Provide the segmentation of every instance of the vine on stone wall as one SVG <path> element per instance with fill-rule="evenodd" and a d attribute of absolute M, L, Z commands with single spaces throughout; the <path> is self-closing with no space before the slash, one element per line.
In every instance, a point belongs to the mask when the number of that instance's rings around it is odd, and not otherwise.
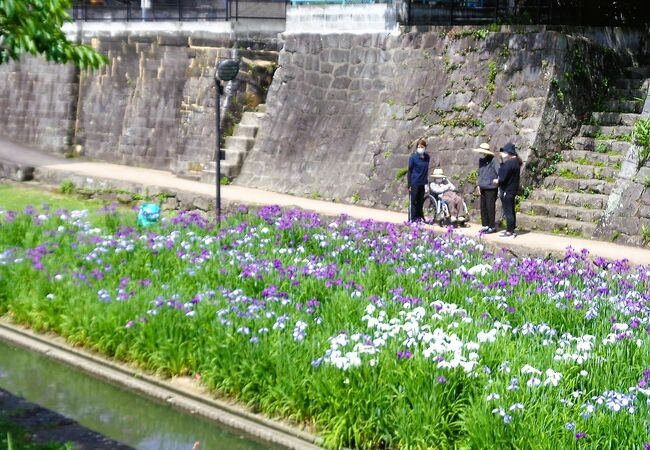
<path fill-rule="evenodd" d="M 650 119 L 642 118 L 635 122 L 633 133 L 633 141 L 638 146 L 637 161 L 637 169 L 639 169 L 645 165 L 650 158 Z"/>

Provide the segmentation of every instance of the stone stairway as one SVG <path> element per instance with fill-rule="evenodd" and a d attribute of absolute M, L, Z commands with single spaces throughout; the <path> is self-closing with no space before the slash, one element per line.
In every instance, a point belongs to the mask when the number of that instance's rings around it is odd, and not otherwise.
<path fill-rule="evenodd" d="M 221 161 L 220 165 L 222 177 L 226 177 L 230 180 L 238 176 L 245 159 L 249 151 L 254 145 L 260 121 L 267 111 L 264 103 L 257 106 L 256 111 L 248 111 L 243 113 L 241 120 L 235 127 L 233 135 L 225 138 L 225 148 L 221 149 L 225 151 L 225 160 Z M 200 180 L 206 183 L 215 183 L 216 173 L 216 163 L 211 161 L 203 164 Z"/>
<path fill-rule="evenodd" d="M 572 139 L 572 148 L 563 150 L 561 162 L 557 164 L 554 173 L 546 177 L 539 188 L 535 189 L 527 199 L 521 202 L 517 220 L 519 229 L 540 230 L 559 234 L 593 236 L 597 224 L 603 214 L 625 155 L 631 145 L 631 137 L 634 123 L 640 116 L 650 81 L 650 67 L 625 68 L 624 77 L 617 80 L 608 100 L 602 104 L 602 111 L 593 112 L 588 124 L 582 126 L 577 136 Z"/>

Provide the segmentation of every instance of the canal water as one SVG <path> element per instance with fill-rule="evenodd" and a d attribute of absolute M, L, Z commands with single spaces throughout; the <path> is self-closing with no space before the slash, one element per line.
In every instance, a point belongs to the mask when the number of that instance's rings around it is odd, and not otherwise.
<path fill-rule="evenodd" d="M 279 449 L 269 444 L 262 444 L 240 436 L 205 420 L 178 411 L 91 377 L 72 368 L 37 354 L 0 341 L 0 387 L 29 401 L 73 419 L 88 428 L 140 450 L 191 450 L 195 442 L 199 441 L 201 450 L 250 450 Z"/>

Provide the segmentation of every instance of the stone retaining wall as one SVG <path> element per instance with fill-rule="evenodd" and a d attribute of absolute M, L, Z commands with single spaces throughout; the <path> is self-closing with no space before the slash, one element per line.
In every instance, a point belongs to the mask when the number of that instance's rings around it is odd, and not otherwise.
<path fill-rule="evenodd" d="M 434 28 L 423 32 L 415 29 L 396 36 L 383 33 L 352 35 L 287 34 L 267 103 L 268 117 L 262 123 L 256 143 L 236 183 L 276 191 L 315 196 L 401 210 L 406 208 L 405 166 L 418 138 L 427 138 L 433 163 L 442 167 L 468 195 L 475 186 L 477 155 L 470 150 L 485 141 L 498 148 L 510 140 L 516 144 L 524 161 L 531 164 L 534 173 L 542 168 L 544 159 L 574 133 L 578 116 L 588 111 L 596 93 L 593 87 L 606 69 L 609 53 L 584 39 L 560 33 L 521 28 L 494 32 L 474 27 L 459 28 Z M 572 70 L 576 51 L 589 57 L 580 61 L 588 66 L 565 88 L 564 75 Z M 562 103 L 558 102 L 558 87 L 565 89 Z"/>
<path fill-rule="evenodd" d="M 222 124 L 225 135 L 245 107 L 255 107 L 270 81 L 266 76 L 268 67 L 274 68 L 279 43 L 271 39 L 257 41 L 238 40 L 226 35 L 214 35 L 203 33 L 191 33 L 187 35 L 155 33 L 131 35 L 95 34 L 92 39 L 98 49 L 108 56 L 110 62 L 98 72 L 82 72 L 80 86 L 81 98 L 74 143 L 82 146 L 85 155 L 102 160 L 127 164 L 165 169 L 175 169 L 192 162 L 198 163 L 213 160 L 215 140 L 215 97 L 214 72 L 218 61 L 232 57 L 234 51 L 239 51 L 248 62 L 240 65 L 241 74 L 236 84 L 225 90 L 228 95 L 222 99 Z"/>
<path fill-rule="evenodd" d="M 232 33 L 186 32 L 115 32 L 110 30 L 84 33 L 80 39 L 107 55 L 110 63 L 96 71 L 76 71 L 72 65 L 58 66 L 33 57 L 25 57 L 19 62 L 0 66 L 0 134 L 18 142 L 58 153 L 81 154 L 99 160 L 164 169 L 173 169 L 193 161 L 198 163 L 213 160 L 215 143 L 215 99 L 214 74 L 217 62 L 237 52 L 242 57 L 241 72 L 237 82 L 228 88 L 222 103 L 223 130 L 226 135 L 246 107 L 252 108 L 264 100 L 275 66 L 280 43 L 273 35 L 252 37 L 246 33 L 241 38 Z"/>
<path fill-rule="evenodd" d="M 78 71 L 71 65 L 60 65 L 29 57 L 24 57 L 18 62 L 12 62 L 0 66 L 0 135 L 17 142 L 51 151 L 64 152 L 74 140 L 71 132 L 74 128 L 78 94 Z"/>

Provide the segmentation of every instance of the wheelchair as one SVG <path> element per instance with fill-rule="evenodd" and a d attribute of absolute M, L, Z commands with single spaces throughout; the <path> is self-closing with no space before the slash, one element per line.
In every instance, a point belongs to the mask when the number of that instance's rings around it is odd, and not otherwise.
<path fill-rule="evenodd" d="M 446 202 L 440 198 L 440 195 L 433 192 L 432 193 L 427 184 L 425 196 L 424 205 L 425 215 L 429 216 L 429 224 L 437 223 L 442 227 L 451 225 L 464 227 L 469 220 L 469 215 L 467 206 L 464 199 L 462 203 L 463 213 L 464 220 L 460 220 L 452 221 L 448 206 Z"/>

